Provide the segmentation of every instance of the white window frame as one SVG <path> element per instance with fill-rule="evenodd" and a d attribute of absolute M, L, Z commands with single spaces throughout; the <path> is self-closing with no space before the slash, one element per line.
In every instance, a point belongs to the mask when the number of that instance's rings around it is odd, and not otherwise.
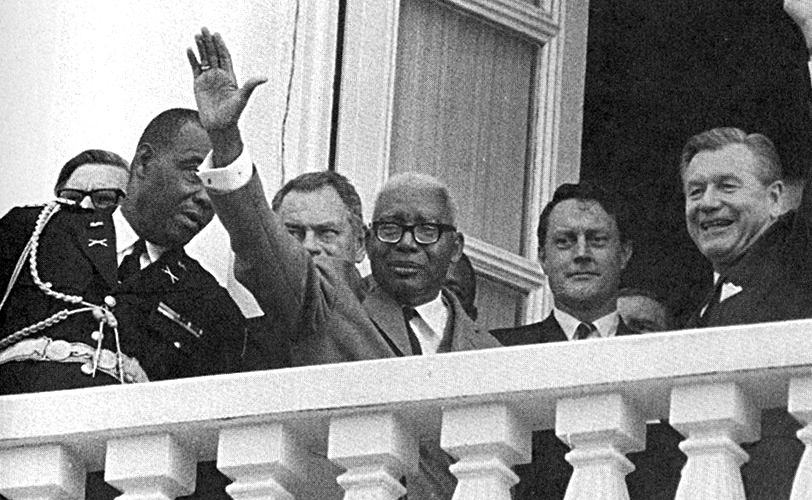
<path fill-rule="evenodd" d="M 527 294 L 523 322 L 539 321 L 551 306 L 550 294 L 545 291 L 546 280 L 537 262 L 536 228 L 538 215 L 559 184 L 578 181 L 580 164 L 588 11 L 588 0 L 540 0 L 540 7 L 516 0 L 436 0 L 447 5 L 540 43 L 535 80 L 535 136 L 531 144 L 533 170 L 523 239 L 526 249 L 524 255 L 518 255 L 471 237 L 466 237 L 466 252 L 481 275 L 517 289 Z M 389 175 L 392 126 L 395 92 L 395 76 L 400 2 L 409 0 L 347 0 L 336 160 L 336 169 L 353 180 L 365 206 L 365 217 L 369 220 L 374 197 Z"/>

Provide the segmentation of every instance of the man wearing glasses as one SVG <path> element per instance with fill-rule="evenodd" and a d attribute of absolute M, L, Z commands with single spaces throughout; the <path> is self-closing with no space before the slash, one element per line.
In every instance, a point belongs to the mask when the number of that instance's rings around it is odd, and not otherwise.
<path fill-rule="evenodd" d="M 78 206 L 85 209 L 103 209 L 117 206 L 124 197 L 129 175 L 129 164 L 120 156 L 112 152 L 101 150 L 86 150 L 68 161 L 61 170 L 58 176 L 54 191 L 57 197 L 74 203 Z"/>
<path fill-rule="evenodd" d="M 230 57 L 222 38 L 204 28 L 196 37 L 200 60 L 191 48 L 187 54 L 193 71 L 195 96 L 202 121 L 212 140 L 213 150 L 201 166 L 201 175 L 218 215 L 228 231 L 235 254 L 235 275 L 252 293 L 267 315 L 279 321 L 291 344 L 293 365 L 307 365 L 498 347 L 498 342 L 486 332 L 478 332 L 455 296 L 441 290 L 450 265 L 460 257 L 464 240 L 455 227 L 456 209 L 446 189 L 432 177 L 408 174 L 391 178 L 376 200 L 372 228 L 365 236 L 366 252 L 370 259 L 374 283 L 368 287 L 355 266 L 356 260 L 306 248 L 301 240 L 269 206 L 256 171 L 244 148 L 237 122 L 251 94 L 264 79 L 251 79 L 241 87 L 237 84 Z M 448 472 L 449 458 L 438 448 L 422 447 L 420 457 L 421 473 L 406 478 L 409 499 L 451 499 L 456 481 Z"/>

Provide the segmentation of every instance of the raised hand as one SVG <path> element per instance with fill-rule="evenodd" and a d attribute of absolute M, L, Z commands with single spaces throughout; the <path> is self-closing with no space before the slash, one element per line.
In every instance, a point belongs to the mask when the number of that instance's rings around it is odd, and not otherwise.
<path fill-rule="evenodd" d="M 786 12 L 800 28 L 806 41 L 807 47 L 812 47 L 812 0 L 784 0 L 783 8 Z"/>
<path fill-rule="evenodd" d="M 266 82 L 267 78 L 251 78 L 240 89 L 235 75 L 230 54 L 219 32 L 212 34 L 204 26 L 199 34 L 194 35 L 200 58 L 199 62 L 192 48 L 187 49 L 187 54 L 194 76 L 194 93 L 203 127 L 210 133 L 238 126 L 238 121 L 252 93 L 258 85 Z"/>

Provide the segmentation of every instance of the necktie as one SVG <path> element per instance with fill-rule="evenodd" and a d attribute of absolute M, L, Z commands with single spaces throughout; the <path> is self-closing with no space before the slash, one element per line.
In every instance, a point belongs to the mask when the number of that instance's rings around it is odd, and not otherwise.
<path fill-rule="evenodd" d="M 418 315 L 417 311 L 413 308 L 408 306 L 403 306 L 403 312 L 406 329 L 413 354 L 419 355 L 423 353 L 418 339 L 411 325 L 411 320 Z"/>
<path fill-rule="evenodd" d="M 574 340 L 581 340 L 590 338 L 591 334 L 596 331 L 596 327 L 591 323 L 585 323 L 581 322 L 578 326 L 575 331 Z"/>
<path fill-rule="evenodd" d="M 146 245 L 144 239 L 140 239 L 134 244 L 132 253 L 125 256 L 118 268 L 118 278 L 119 282 L 123 282 L 130 277 L 138 273 L 141 269 L 140 260 L 141 256 L 146 250 Z"/>
<path fill-rule="evenodd" d="M 701 310 L 697 323 L 697 327 L 707 327 L 711 310 L 720 302 L 722 286 L 724 281 L 721 277 L 715 285 L 713 292 Z"/>

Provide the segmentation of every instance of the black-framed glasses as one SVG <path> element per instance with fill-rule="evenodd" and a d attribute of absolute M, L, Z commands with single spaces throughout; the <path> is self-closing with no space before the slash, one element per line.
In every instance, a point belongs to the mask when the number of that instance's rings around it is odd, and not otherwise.
<path fill-rule="evenodd" d="M 121 199 L 125 197 L 125 193 L 119 189 L 99 189 L 87 191 L 74 189 L 62 189 L 57 193 L 58 197 L 73 201 L 79 205 L 86 196 L 90 196 L 92 202 L 95 208 L 108 208 L 117 205 Z"/>
<path fill-rule="evenodd" d="M 418 243 L 423 245 L 427 245 L 435 243 L 439 240 L 443 233 L 449 231 L 456 231 L 456 227 L 447 224 L 431 223 L 425 223 L 408 225 L 391 222 L 381 222 L 379 221 L 372 224 L 373 231 L 377 239 L 381 242 L 395 244 L 401 240 L 405 232 L 410 232 L 414 240 Z"/>

